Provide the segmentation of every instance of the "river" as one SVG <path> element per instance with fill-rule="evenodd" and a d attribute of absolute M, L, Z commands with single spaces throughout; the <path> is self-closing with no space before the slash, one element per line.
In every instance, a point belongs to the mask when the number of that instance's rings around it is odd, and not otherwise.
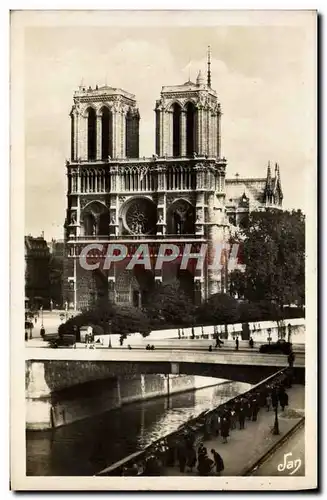
<path fill-rule="evenodd" d="M 158 439 L 172 432 L 191 418 L 198 415 L 205 410 L 214 408 L 233 397 L 248 390 L 251 386 L 245 383 L 233 382 L 223 382 L 217 379 L 218 385 L 189 392 L 126 405 L 119 409 L 110 411 L 94 417 L 78 421 L 68 425 L 47 431 L 26 431 L 26 474 L 34 476 L 84 476 L 93 475 L 104 468 L 133 453 L 142 449 Z"/>

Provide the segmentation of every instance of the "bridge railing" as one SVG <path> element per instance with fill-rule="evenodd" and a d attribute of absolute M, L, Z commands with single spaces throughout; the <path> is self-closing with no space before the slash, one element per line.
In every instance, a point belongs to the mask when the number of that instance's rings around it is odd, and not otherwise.
<path fill-rule="evenodd" d="M 115 463 L 97 473 L 96 476 L 121 476 L 123 472 L 123 469 L 131 465 L 136 462 L 142 462 L 146 457 L 153 453 L 157 455 L 160 448 L 168 438 L 177 438 L 181 436 L 186 429 L 192 430 L 198 437 L 203 437 L 207 418 L 219 409 L 221 409 L 230 404 L 238 398 L 248 396 L 259 389 L 263 386 L 272 382 L 283 373 L 287 373 L 290 368 L 283 368 L 252 387 L 247 391 L 232 398 L 213 409 L 204 411 L 204 412 L 183 424 L 175 431 L 155 441 L 142 450 L 134 453 Z"/>

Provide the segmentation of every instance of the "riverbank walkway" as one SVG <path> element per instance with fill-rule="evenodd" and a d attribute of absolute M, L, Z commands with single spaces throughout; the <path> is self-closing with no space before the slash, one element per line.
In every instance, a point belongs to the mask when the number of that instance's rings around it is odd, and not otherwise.
<path fill-rule="evenodd" d="M 261 408 L 258 415 L 258 419 L 255 423 L 246 419 L 245 430 L 240 430 L 238 422 L 236 429 L 230 431 L 230 435 L 227 443 L 223 444 L 221 436 L 216 437 L 203 441 L 204 445 L 207 449 L 209 458 L 213 458 L 211 455 L 211 449 L 215 449 L 222 456 L 224 463 L 224 470 L 220 476 L 241 476 L 246 474 L 255 464 L 259 460 L 265 455 L 299 423 L 304 416 L 304 410 L 305 406 L 304 401 L 305 388 L 301 385 L 295 385 L 287 391 L 289 398 L 289 404 L 283 413 L 279 407 L 279 425 L 280 435 L 273 435 L 272 430 L 275 419 L 275 414 L 273 410 L 267 411 L 266 408 Z M 167 476 L 193 476 L 198 474 L 196 468 L 191 472 L 180 472 L 178 463 L 173 467 L 165 467 L 162 475 Z"/>

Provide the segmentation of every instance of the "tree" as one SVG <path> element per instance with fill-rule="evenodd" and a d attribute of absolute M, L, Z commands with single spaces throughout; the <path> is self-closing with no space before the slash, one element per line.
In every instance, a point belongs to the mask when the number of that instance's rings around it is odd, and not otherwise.
<path fill-rule="evenodd" d="M 234 290 L 238 287 L 239 293 L 244 292 L 244 297 L 250 301 L 258 302 L 263 300 L 277 304 L 281 311 L 285 305 L 296 303 L 303 304 L 305 292 L 305 218 L 301 211 L 291 211 L 270 210 L 263 212 L 252 212 L 242 230 L 244 263 L 245 265 L 244 282 L 235 280 L 235 272 L 232 277 Z"/>
<path fill-rule="evenodd" d="M 229 295 L 221 293 L 218 293 L 211 296 L 207 301 L 200 305 L 197 311 L 197 317 L 199 321 L 204 323 L 219 324 L 228 324 L 237 322 L 239 318 L 238 303 L 236 299 Z"/>
<path fill-rule="evenodd" d="M 145 311 L 152 324 L 156 326 L 184 326 L 192 324 L 194 318 L 193 309 L 194 311 L 194 306 L 190 299 L 180 287 L 178 282 L 164 285 L 159 284 L 153 293 L 152 302 L 148 304 Z"/>
<path fill-rule="evenodd" d="M 151 330 L 150 323 L 148 319 L 141 310 L 130 306 L 123 306 L 112 304 L 106 300 L 101 299 L 96 306 L 77 315 L 71 318 L 66 322 L 60 326 L 58 330 L 59 334 L 74 332 L 75 325 L 78 329 L 84 326 L 95 326 L 99 332 L 99 328 L 106 334 L 117 334 L 125 338 L 131 333 L 140 333 L 144 336 L 148 336 Z"/>

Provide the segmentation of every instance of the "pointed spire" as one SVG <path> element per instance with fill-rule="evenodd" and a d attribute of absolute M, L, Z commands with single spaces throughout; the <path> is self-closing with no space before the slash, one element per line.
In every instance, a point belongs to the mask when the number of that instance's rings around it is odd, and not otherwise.
<path fill-rule="evenodd" d="M 277 176 L 279 182 L 280 180 L 280 169 L 279 164 L 276 164 L 277 168 Z"/>
<path fill-rule="evenodd" d="M 210 89 L 211 87 L 211 49 L 209 44 L 208 48 L 207 59 L 207 68 L 208 66 L 207 75 L 207 85 Z"/>
<path fill-rule="evenodd" d="M 268 161 L 267 171 L 267 175 L 266 182 L 267 187 L 270 187 L 271 185 L 271 181 L 272 179 L 271 174 L 271 170 L 270 161 Z"/>

